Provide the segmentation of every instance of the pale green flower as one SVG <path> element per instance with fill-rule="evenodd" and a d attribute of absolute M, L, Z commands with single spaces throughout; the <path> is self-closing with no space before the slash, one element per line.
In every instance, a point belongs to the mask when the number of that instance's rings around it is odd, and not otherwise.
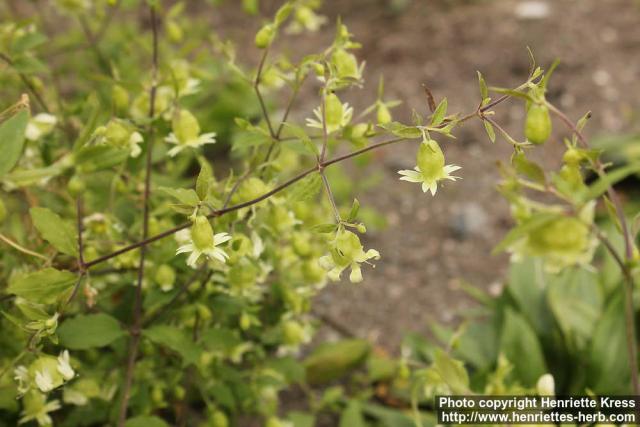
<path fill-rule="evenodd" d="M 68 381 L 74 378 L 75 373 L 70 364 L 69 354 L 68 350 L 64 350 L 58 357 L 58 364 L 57 368 L 58 372 L 62 375 L 65 381 Z"/>
<path fill-rule="evenodd" d="M 450 174 L 462 168 L 455 165 L 445 165 L 444 154 L 436 141 L 425 139 L 421 144 L 417 156 L 417 166 L 412 170 L 402 170 L 397 172 L 402 176 L 400 180 L 422 184 L 422 192 L 430 191 L 432 195 L 436 194 L 438 182 L 442 180 L 449 180 L 454 181 L 460 178 Z"/>
<path fill-rule="evenodd" d="M 328 133 L 332 133 L 349 124 L 353 115 L 353 108 L 347 103 L 343 104 L 335 94 L 331 93 L 325 97 L 325 101 L 326 129 Z M 309 127 L 323 129 L 323 121 L 322 106 L 315 108 L 314 111 L 315 119 L 311 118 L 306 118 L 307 126 Z"/>
<path fill-rule="evenodd" d="M 220 233 L 214 234 L 213 230 L 208 219 L 204 216 L 197 216 L 191 229 L 191 241 L 181 246 L 177 249 L 176 254 L 191 252 L 186 262 L 189 266 L 195 268 L 197 262 L 202 254 L 208 257 L 219 261 L 225 263 L 229 256 L 225 251 L 217 247 L 217 246 L 230 240 L 231 236 L 227 233 Z"/>
<path fill-rule="evenodd" d="M 380 258 L 379 252 L 371 248 L 365 252 L 358 236 L 350 231 L 341 228 L 336 234 L 335 238 L 331 243 L 330 253 L 320 258 L 319 263 L 321 267 L 328 271 L 328 276 L 331 280 L 335 281 L 339 280 L 342 272 L 347 268 L 351 268 L 351 272 L 349 278 L 352 283 L 362 282 L 363 278 L 361 270 L 361 263 L 367 263 L 371 258 L 376 260 Z"/>
<path fill-rule="evenodd" d="M 212 132 L 208 133 L 200 134 L 200 127 L 197 119 L 188 110 L 182 109 L 173 116 L 172 127 L 173 132 L 165 139 L 166 142 L 177 145 L 168 151 L 168 156 L 173 157 L 186 148 L 197 148 L 206 144 L 211 144 L 216 142 L 215 138 L 216 134 Z"/>
<path fill-rule="evenodd" d="M 36 421 L 40 427 L 45 427 L 52 426 L 53 421 L 49 413 L 62 408 L 58 400 L 46 401 L 46 396 L 37 392 L 30 392 L 23 399 L 23 410 L 18 424 L 23 424 L 32 421 Z"/>

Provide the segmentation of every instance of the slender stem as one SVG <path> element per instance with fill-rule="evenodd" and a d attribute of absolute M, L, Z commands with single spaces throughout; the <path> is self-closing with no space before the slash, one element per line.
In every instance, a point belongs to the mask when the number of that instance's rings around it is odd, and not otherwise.
<path fill-rule="evenodd" d="M 320 171 L 320 175 L 321 177 L 329 200 L 336 220 L 336 223 L 340 224 L 342 220 L 334 197 L 328 180 L 324 171 Z"/>
<path fill-rule="evenodd" d="M 133 311 L 133 320 L 130 332 L 130 339 L 122 399 L 119 410 L 118 426 L 123 427 L 126 421 L 127 411 L 141 336 L 142 314 L 142 285 L 144 277 L 144 267 L 147 245 L 143 244 L 140 248 L 137 283 Z M 153 143 L 155 136 L 153 121 L 155 114 L 155 101 L 158 82 L 158 27 L 155 6 L 150 5 L 150 15 L 153 41 L 152 76 L 152 85 L 150 91 L 149 114 L 150 123 L 148 132 L 149 138 L 147 146 L 145 172 L 145 183 L 143 199 L 143 230 L 142 241 L 148 240 L 149 221 L 152 162 Z"/>
<path fill-rule="evenodd" d="M 0 240 L 1 240 L 10 246 L 21 252 L 26 254 L 32 256 L 48 261 L 49 259 L 45 256 L 36 252 L 30 250 L 22 246 L 10 239 L 6 236 L 0 233 Z"/>
<path fill-rule="evenodd" d="M 326 121 L 326 88 L 324 88 L 322 92 L 321 106 L 322 124 L 322 133 L 323 141 L 320 155 L 319 159 L 319 163 L 324 161 L 326 156 L 327 151 L 328 139 L 328 131 Z"/>
<path fill-rule="evenodd" d="M 80 272 L 85 272 L 85 265 L 83 251 L 84 253 L 83 234 L 83 203 L 82 196 L 78 196 L 76 200 L 77 224 L 76 222 L 77 228 L 78 254 L 78 267 Z"/>
<path fill-rule="evenodd" d="M 266 106 L 262 95 L 259 87 L 261 82 L 262 74 L 265 63 L 269 52 L 269 47 L 265 48 L 258 67 L 255 80 L 253 86 L 261 107 L 262 112 L 268 126 L 270 134 L 273 139 L 276 139 L 276 135 L 272 126 Z"/>
<path fill-rule="evenodd" d="M 625 318 L 627 349 L 629 358 L 629 365 L 631 373 L 631 380 L 633 391 L 635 395 L 640 395 L 640 379 L 638 375 L 638 353 L 636 340 L 635 319 L 633 301 L 634 280 L 629 267 L 628 262 L 632 260 L 633 256 L 633 242 L 630 234 L 627 220 L 621 203 L 618 194 L 612 186 L 608 186 L 607 193 L 613 204 L 621 227 L 624 240 L 626 261 L 622 261 L 619 256 L 616 259 L 621 269 L 625 279 L 623 283 L 623 289 L 625 300 Z M 590 148 L 588 141 L 574 123 L 569 119 L 567 115 L 552 104 L 547 102 L 548 107 L 578 139 L 584 148 Z M 606 174 L 604 166 L 598 158 L 594 163 L 594 168 L 596 172 L 600 177 L 604 177 Z M 609 246 L 605 242 L 605 247 L 610 250 Z"/>

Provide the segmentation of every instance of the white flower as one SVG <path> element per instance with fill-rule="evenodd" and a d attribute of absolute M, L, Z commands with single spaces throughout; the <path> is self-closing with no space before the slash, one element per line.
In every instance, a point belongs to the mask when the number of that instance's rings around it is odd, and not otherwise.
<path fill-rule="evenodd" d="M 175 113 L 172 122 L 172 128 L 173 132 L 164 140 L 171 144 L 177 144 L 167 152 L 169 156 L 173 157 L 186 148 L 197 148 L 206 144 L 211 144 L 216 142 L 215 138 L 216 134 L 214 132 L 201 134 L 198 121 L 192 113 L 185 109 L 181 109 Z"/>
<path fill-rule="evenodd" d="M 554 377 L 548 373 L 541 376 L 538 380 L 536 386 L 537 391 L 540 396 L 555 396 L 555 384 Z"/>
<path fill-rule="evenodd" d="M 335 94 L 331 93 L 325 97 L 325 105 L 326 127 L 327 133 L 332 133 L 349 124 L 352 118 L 353 112 L 353 108 L 347 103 L 343 104 Z M 322 107 L 320 106 L 313 110 L 316 119 L 310 118 L 306 119 L 308 127 L 323 129 L 323 116 Z"/>
<path fill-rule="evenodd" d="M 417 156 L 417 166 L 412 170 L 401 170 L 397 172 L 402 176 L 400 180 L 422 184 L 422 192 L 430 191 L 432 195 L 436 194 L 438 182 L 444 179 L 454 181 L 459 178 L 450 174 L 462 168 L 455 165 L 445 165 L 444 155 L 438 144 L 434 140 L 426 140 L 421 143 Z"/>
<path fill-rule="evenodd" d="M 47 414 L 62 408 L 58 400 L 53 400 L 49 402 L 46 402 L 46 396 L 36 392 L 33 392 L 26 395 L 23 400 L 23 404 L 24 408 L 21 414 L 22 415 L 19 420 L 19 424 L 23 424 L 33 420 L 37 421 L 38 424 L 43 427 L 50 427 L 52 424 L 52 418 Z"/>
<path fill-rule="evenodd" d="M 71 380 L 75 375 L 75 373 L 70 364 L 69 358 L 69 354 L 68 350 L 64 350 L 58 357 L 58 364 L 57 369 L 59 373 L 63 376 L 63 378 L 67 381 Z"/>
<path fill-rule="evenodd" d="M 219 261 L 225 263 L 228 258 L 227 253 L 216 246 L 231 240 L 231 236 L 227 233 L 220 233 L 214 234 L 208 219 L 204 216 L 197 216 L 191 229 L 191 242 L 183 245 L 177 249 L 176 254 L 191 252 L 187 260 L 187 265 L 194 268 L 200 256 L 204 254 L 208 257 Z"/>
<path fill-rule="evenodd" d="M 142 151 L 139 145 L 139 144 L 143 142 L 143 138 L 141 134 L 138 132 L 133 132 L 130 136 L 129 138 L 130 156 L 134 158 L 138 157 Z"/>
<path fill-rule="evenodd" d="M 54 389 L 53 379 L 50 373 L 46 370 L 40 370 L 35 372 L 35 381 L 38 388 L 44 393 L 46 393 Z"/>
<path fill-rule="evenodd" d="M 29 375 L 28 370 L 25 366 L 21 365 L 16 367 L 14 371 L 14 378 L 18 385 L 17 387 L 19 395 L 22 395 L 28 391 L 30 387 L 29 380 Z"/>
<path fill-rule="evenodd" d="M 174 133 L 172 133 L 167 137 L 165 139 L 166 142 L 173 144 L 177 144 L 176 147 L 171 148 L 168 152 L 168 154 L 171 158 L 175 156 L 185 148 L 197 148 L 203 145 L 215 143 L 216 132 L 212 132 L 199 135 L 197 138 L 182 142 L 178 140 Z"/>
<path fill-rule="evenodd" d="M 34 141 L 50 133 L 54 128 L 57 122 L 57 118 L 51 114 L 43 113 L 39 113 L 30 119 L 27 125 L 25 133 L 25 137 L 29 140 Z"/>

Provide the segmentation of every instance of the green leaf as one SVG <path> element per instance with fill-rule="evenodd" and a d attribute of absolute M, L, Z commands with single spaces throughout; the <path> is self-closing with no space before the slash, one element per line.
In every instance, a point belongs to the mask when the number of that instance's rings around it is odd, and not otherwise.
<path fill-rule="evenodd" d="M 139 416 L 132 418 L 128 419 L 125 423 L 125 427 L 170 427 L 167 423 L 160 418 L 155 416 Z"/>
<path fill-rule="evenodd" d="M 114 318 L 106 314 L 101 313 L 99 314 L 79 315 L 73 318 L 65 320 L 57 330 L 61 345 L 73 350 L 84 350 L 92 348 L 103 347 L 109 345 L 126 334 L 121 328 L 119 322 Z"/>
<path fill-rule="evenodd" d="M 590 347 L 588 353 L 588 363 L 586 377 L 589 388 L 599 394 L 607 394 L 630 393 L 629 384 L 630 375 L 625 334 L 626 329 L 624 317 L 623 299 L 619 293 L 612 298 L 594 330 Z"/>
<path fill-rule="evenodd" d="M 293 425 L 293 427 L 315 427 L 315 416 L 311 413 L 295 411 L 287 413 L 287 418 Z"/>
<path fill-rule="evenodd" d="M 165 325 L 159 325 L 143 331 L 143 335 L 156 344 L 164 346 L 178 353 L 183 359 L 185 365 L 194 364 L 197 362 L 200 355 L 200 350 L 197 346 L 184 331 L 176 327 Z"/>
<path fill-rule="evenodd" d="M 438 348 L 435 352 L 434 366 L 440 375 L 442 379 L 450 388 L 453 393 L 458 394 L 467 394 L 469 391 L 469 379 L 468 374 L 462 362 L 454 359 L 448 354 L 442 350 Z"/>
<path fill-rule="evenodd" d="M 446 115 L 447 110 L 448 106 L 447 98 L 444 98 L 438 105 L 432 116 L 431 125 L 432 126 L 439 126 L 443 121 Z"/>
<path fill-rule="evenodd" d="M 390 123 L 378 125 L 380 127 L 388 131 L 394 135 L 399 137 L 406 138 L 421 138 L 423 134 L 421 130 L 414 126 L 407 126 L 401 123 L 397 122 L 390 122 Z"/>
<path fill-rule="evenodd" d="M 357 217 L 360 208 L 360 204 L 358 200 L 354 199 L 350 212 L 348 216 L 347 222 L 354 222 Z"/>
<path fill-rule="evenodd" d="M 196 183 L 196 193 L 200 200 L 205 200 L 208 195 L 210 187 L 213 181 L 213 172 L 208 162 L 204 158 L 201 163 L 201 167 Z"/>
<path fill-rule="evenodd" d="M 76 230 L 72 225 L 62 220 L 61 217 L 49 209 L 40 207 L 35 207 L 30 209 L 31 217 L 34 225 L 44 239 L 52 245 L 59 251 L 66 254 L 74 256 L 78 256 L 78 248 Z"/>
<path fill-rule="evenodd" d="M 307 201 L 311 200 L 318 194 L 322 187 L 322 180 L 319 174 L 313 173 L 292 186 L 288 193 L 289 200 L 294 202 Z"/>
<path fill-rule="evenodd" d="M 50 267 L 38 271 L 19 276 L 11 281 L 7 290 L 10 293 L 26 299 L 33 302 L 48 304 L 54 303 L 58 300 L 60 296 L 73 287 L 78 279 L 76 274 L 66 271 L 60 271 Z"/>
<path fill-rule="evenodd" d="M 305 361 L 306 373 L 307 379 L 310 384 L 320 384 L 330 382 L 341 377 L 364 362 L 370 350 L 370 344 L 364 340 L 354 339 L 331 343 L 324 343 L 318 346 Z"/>
<path fill-rule="evenodd" d="M 505 318 L 501 337 L 500 350 L 514 366 L 514 372 L 516 376 L 525 387 L 529 387 L 534 385 L 540 376 L 548 372 L 540 343 L 536 334 L 528 322 L 518 313 L 511 308 L 507 308 L 505 314 Z"/>
<path fill-rule="evenodd" d="M 197 206 L 199 204 L 200 200 L 197 192 L 192 189 L 177 189 L 166 187 L 160 187 L 159 190 L 178 200 L 182 204 L 193 207 Z"/>
<path fill-rule="evenodd" d="M 486 99 L 488 96 L 488 88 L 485 80 L 481 73 L 478 70 L 477 72 L 480 90 L 480 92 L 482 100 Z"/>
<path fill-rule="evenodd" d="M 29 112 L 24 109 L 0 124 L 0 146 L 2 153 L 0 157 L 0 177 L 6 174 L 15 166 L 19 159 L 23 149 L 25 137 L 25 132 L 29 117 Z"/>
<path fill-rule="evenodd" d="M 496 139 L 496 136 L 495 131 L 492 124 L 487 120 L 483 120 L 484 127 L 487 134 L 491 142 L 494 143 Z"/>
<path fill-rule="evenodd" d="M 619 168 L 607 173 L 603 176 L 598 178 L 594 183 L 589 186 L 587 190 L 582 196 L 582 200 L 586 201 L 595 199 L 605 193 L 609 187 L 614 185 L 632 174 L 640 172 L 640 161 L 639 163 L 635 163 Z"/>
<path fill-rule="evenodd" d="M 520 152 L 513 155 L 512 162 L 517 172 L 525 176 L 535 182 L 539 184 L 545 184 L 546 180 L 544 171 L 538 164 L 527 159 L 524 153 Z"/>
<path fill-rule="evenodd" d="M 547 213 L 540 213 L 534 215 L 520 224 L 510 230 L 503 240 L 494 248 L 493 252 L 494 254 L 499 253 L 505 250 L 514 243 L 523 237 L 524 237 L 531 231 L 558 217 L 557 214 Z"/>
<path fill-rule="evenodd" d="M 362 413 L 362 409 L 360 403 L 356 400 L 350 400 L 345 409 L 342 413 L 340 417 L 339 427 L 366 427 L 367 425 L 365 421 Z"/>

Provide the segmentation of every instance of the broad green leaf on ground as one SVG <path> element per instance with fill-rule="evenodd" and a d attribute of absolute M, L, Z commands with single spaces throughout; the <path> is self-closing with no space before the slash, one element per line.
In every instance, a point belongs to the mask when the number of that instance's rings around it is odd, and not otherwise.
<path fill-rule="evenodd" d="M 514 366 L 514 374 L 523 386 L 528 387 L 535 385 L 540 376 L 547 372 L 546 364 L 540 343 L 533 329 L 523 316 L 512 309 L 508 308 L 505 313 L 505 317 L 501 340 L 500 350 Z"/>
<path fill-rule="evenodd" d="M 438 372 L 443 380 L 455 394 L 464 394 L 469 392 L 469 377 L 463 363 L 454 359 L 448 354 L 440 349 L 435 350 L 434 367 Z"/>
<path fill-rule="evenodd" d="M 81 315 L 64 321 L 58 329 L 58 335 L 62 346 L 74 350 L 81 350 L 98 347 L 105 347 L 124 335 L 124 331 L 121 328 L 117 320 L 109 315 L 100 313 L 101 314 Z"/>
<path fill-rule="evenodd" d="M 15 166 L 19 159 L 23 149 L 25 137 L 25 132 L 29 117 L 29 112 L 25 109 L 16 114 L 0 124 L 0 151 L 2 154 L 0 157 L 0 178 L 7 173 Z"/>
<path fill-rule="evenodd" d="M 370 344 L 364 340 L 355 339 L 351 340 L 346 340 L 334 343 L 324 343 L 318 346 L 305 361 L 306 373 L 308 382 L 312 384 L 319 384 L 329 382 L 339 378 L 365 361 L 370 349 Z"/>
<path fill-rule="evenodd" d="M 626 341 L 626 327 L 624 317 L 624 304 L 621 295 L 617 294 L 611 299 L 593 332 L 591 343 L 588 353 L 587 384 L 594 393 L 601 394 L 608 394 L 631 393 L 630 384 L 630 377 Z"/>
<path fill-rule="evenodd" d="M 38 271 L 20 276 L 11 281 L 7 290 L 9 294 L 14 294 L 33 302 L 45 304 L 55 303 L 64 293 L 72 288 L 78 279 L 76 274 L 66 271 L 60 271 L 50 267 Z"/>
<path fill-rule="evenodd" d="M 77 256 L 78 252 L 77 239 L 76 230 L 68 223 L 62 220 L 61 217 L 49 209 L 40 207 L 30 208 L 30 212 L 34 225 L 42 237 L 52 245 L 59 251 L 68 255 Z"/>

